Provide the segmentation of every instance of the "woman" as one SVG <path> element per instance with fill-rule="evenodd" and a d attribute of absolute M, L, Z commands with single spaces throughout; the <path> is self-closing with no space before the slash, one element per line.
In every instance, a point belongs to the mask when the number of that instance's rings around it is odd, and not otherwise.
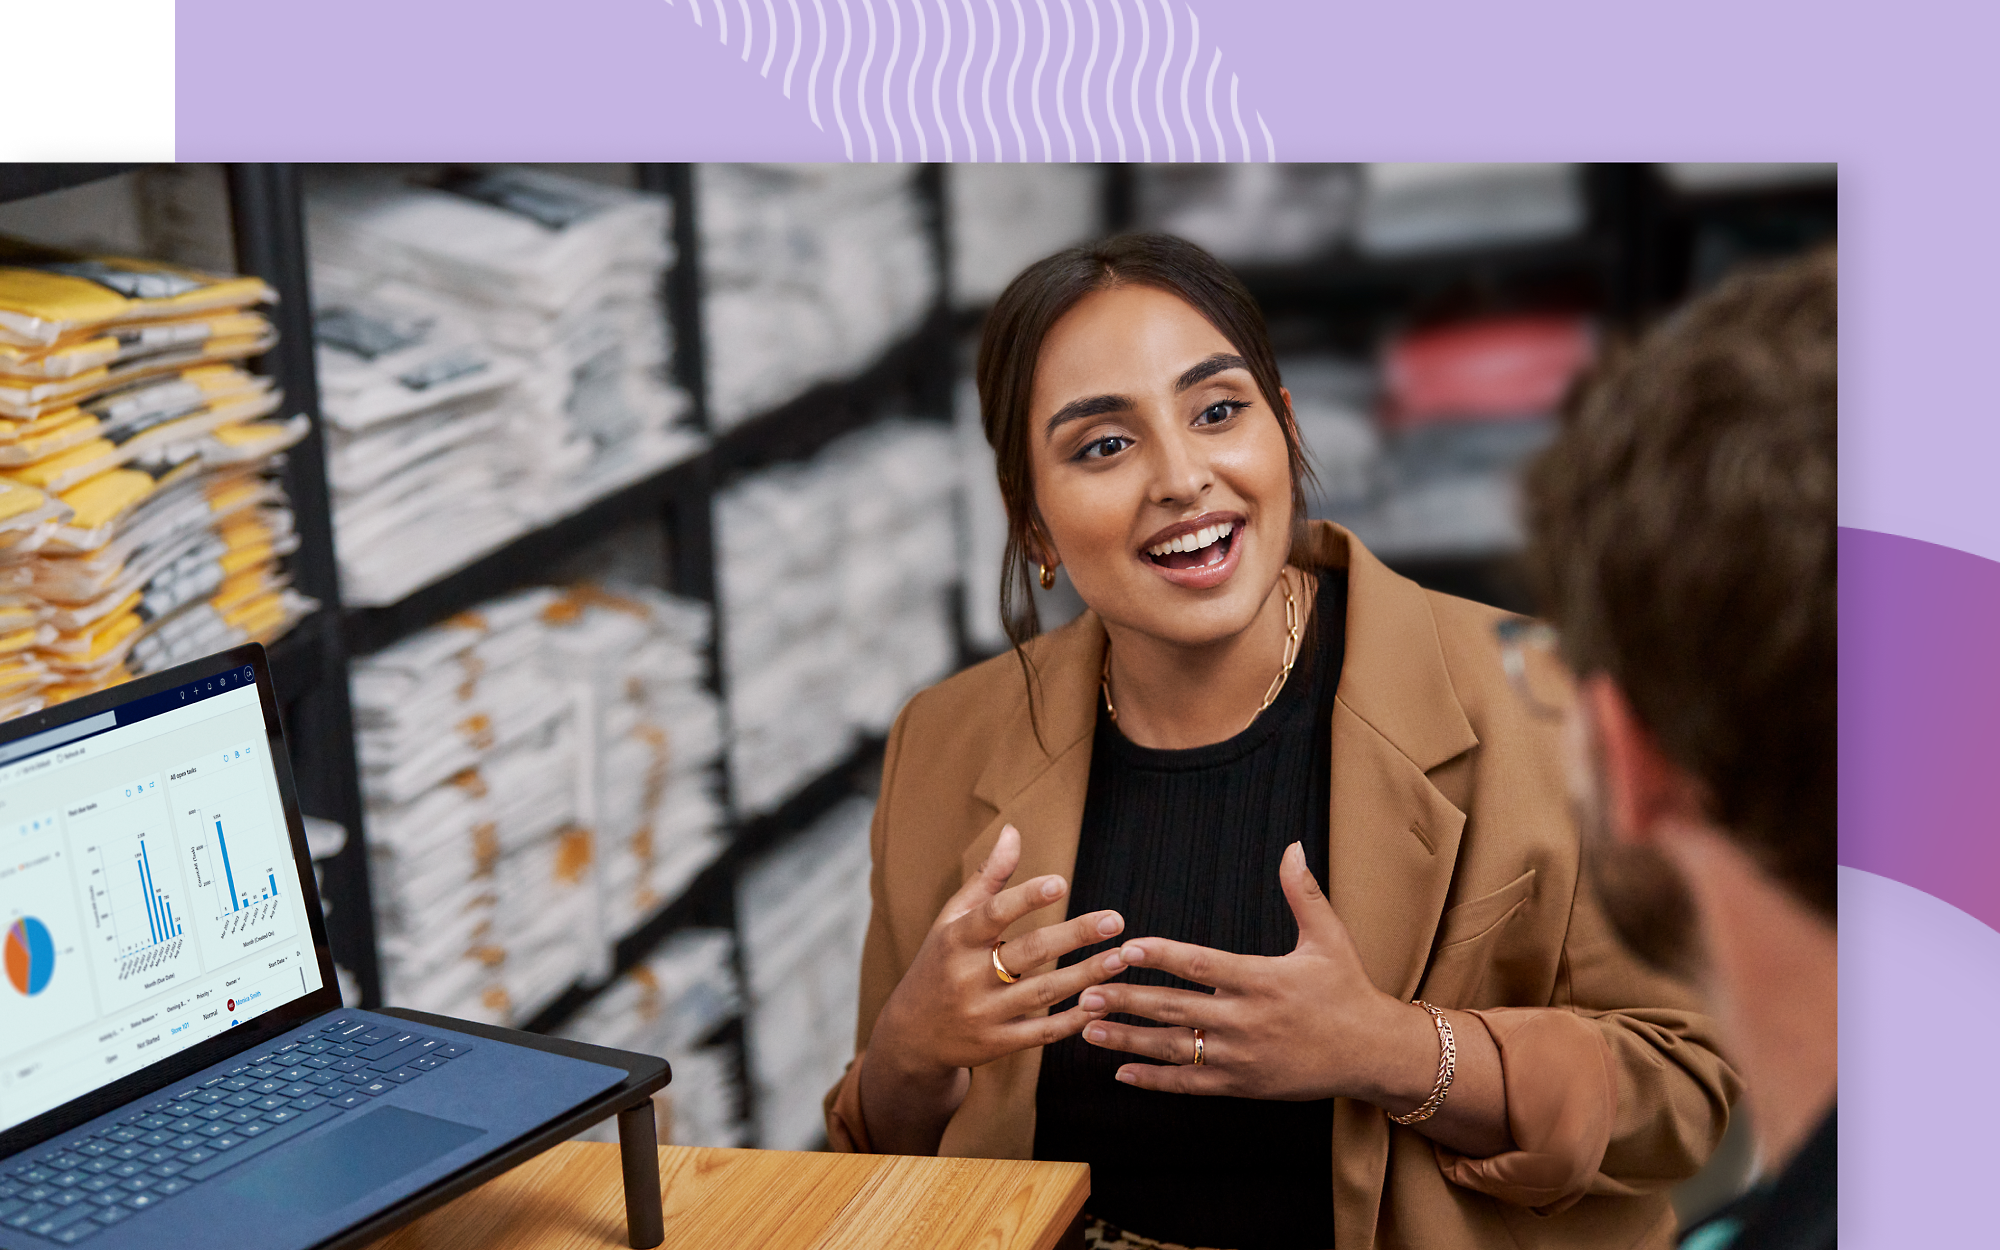
<path fill-rule="evenodd" d="M 1652 975 L 1618 948 L 1580 881 L 1554 727 L 1504 676 L 1495 611 L 1421 589 L 1387 570 L 1342 529 L 1302 520 L 1303 456 L 1259 312 L 1229 271 L 1191 243 L 1133 235 L 1044 259 L 1014 280 L 990 315 L 977 366 L 982 409 L 1011 523 L 1003 602 L 1018 655 L 989 661 L 913 698 L 891 733 L 873 831 L 873 915 L 864 958 L 857 1060 L 828 1100 L 829 1138 L 839 1149 L 1089 1161 L 1094 1242 L 1256 1248 L 1664 1245 L 1674 1224 L 1662 1188 L 1696 1170 L 1721 1134 L 1736 1085 L 1687 989 Z M 1091 611 L 1037 638 L 1028 570 L 1048 586 L 1060 564 Z"/>

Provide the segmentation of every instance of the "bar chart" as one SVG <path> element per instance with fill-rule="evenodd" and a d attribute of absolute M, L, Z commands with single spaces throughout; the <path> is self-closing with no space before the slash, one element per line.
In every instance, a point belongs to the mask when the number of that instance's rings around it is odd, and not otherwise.
<path fill-rule="evenodd" d="M 188 898 L 176 861 L 176 849 L 165 815 L 155 800 L 92 813 L 86 820 L 71 816 L 77 868 L 82 879 L 83 924 L 87 927 L 98 992 L 107 1010 L 134 1003 L 199 971 Z"/>
<path fill-rule="evenodd" d="M 270 860 L 265 830 L 259 822 L 219 809 L 193 809 L 185 815 L 198 821 L 204 837 L 190 848 L 190 859 L 197 877 L 196 889 L 203 891 L 217 920 L 222 921 L 224 935 L 268 914 L 279 893 L 274 864 Z"/>
<path fill-rule="evenodd" d="M 164 832 L 142 828 L 123 838 L 102 840 L 88 850 L 87 861 L 92 867 L 89 894 L 99 929 L 108 929 L 112 952 L 118 961 L 117 978 L 123 980 L 138 976 L 177 957 L 183 936 L 182 920 L 177 916 L 179 887 L 162 868 L 171 865 L 174 850 Z"/>
<path fill-rule="evenodd" d="M 275 811 L 267 773 L 256 744 L 248 743 L 198 759 L 172 770 L 174 814 L 190 885 L 190 903 L 199 913 L 188 917 L 189 932 L 199 932 L 209 961 L 240 957 L 243 953 L 289 936 L 293 929 L 296 876 L 289 857 L 289 835 Z"/>

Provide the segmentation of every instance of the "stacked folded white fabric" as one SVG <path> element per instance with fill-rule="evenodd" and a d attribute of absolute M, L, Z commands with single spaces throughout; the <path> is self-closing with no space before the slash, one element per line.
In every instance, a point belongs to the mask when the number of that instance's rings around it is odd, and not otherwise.
<path fill-rule="evenodd" d="M 770 810 L 851 749 L 859 736 L 885 733 L 908 696 L 952 671 L 957 651 L 949 597 L 959 575 L 956 450 L 949 426 L 892 419 L 836 441 L 810 463 L 783 466 L 746 478 L 717 496 L 716 539 L 731 731 L 730 774 L 737 808 L 752 813 Z"/>
<path fill-rule="evenodd" d="M 735 1146 L 744 1144 L 746 1128 L 741 1115 L 741 1093 L 733 1053 L 725 1046 L 707 1045 L 720 1026 L 741 1012 L 741 993 L 733 962 L 734 936 L 729 930 L 700 928 L 681 931 L 666 939 L 652 956 L 608 987 L 562 1030 L 565 1036 L 594 1044 L 666 1057 L 672 1067 L 672 1081 L 662 1095 L 661 1140 L 681 1145 Z M 615 1126 L 608 1121 L 595 1135 L 602 1140 L 615 1140 Z"/>
<path fill-rule="evenodd" d="M 721 811 L 710 784 L 723 741 L 718 704 L 703 684 L 714 613 L 706 606 L 639 587 L 614 592 L 577 587 L 549 611 L 548 660 L 578 705 L 579 822 L 593 833 L 598 852 L 602 922 L 609 934 L 624 935 L 678 895 L 721 851 Z"/>
<path fill-rule="evenodd" d="M 270 322 L 252 308 L 274 297 L 259 279 L 208 273 L 147 260 L 86 256 L 0 239 L 0 719 L 6 719 L 250 639 L 271 642 L 316 605 L 295 591 L 279 562 L 297 546 L 292 513 L 276 473 L 284 451 L 307 433 L 307 418 L 275 419 L 283 394 L 239 365 L 276 341 Z"/>
<path fill-rule="evenodd" d="M 1554 420 L 1546 418 L 1530 421 L 1427 425 L 1397 433 L 1389 441 L 1381 463 L 1383 489 L 1372 505 L 1338 518 L 1377 554 L 1389 559 L 1482 558 L 1516 552 L 1525 540 L 1520 519 L 1519 476 L 1525 463 L 1554 436 Z"/>
<path fill-rule="evenodd" d="M 957 307 L 976 307 L 991 303 L 1022 269 L 1031 263 L 1100 232 L 1104 198 L 1103 173 L 1098 167 L 1081 165 L 1003 165 L 955 164 L 946 166 L 946 199 L 951 241 L 951 299 Z"/>
<path fill-rule="evenodd" d="M 1279 362 L 1281 378 L 1292 399 L 1295 422 L 1316 479 L 1307 502 L 1310 515 L 1346 522 L 1374 502 L 1381 489 L 1383 446 L 1373 412 L 1380 383 L 1373 363 L 1319 352 L 1286 357 Z"/>
<path fill-rule="evenodd" d="M 323 351 L 357 357 L 329 410 L 339 410 L 349 460 L 389 460 L 406 473 L 432 456 L 446 458 L 397 488 L 359 496 L 390 474 L 355 469 L 340 535 L 343 564 L 374 568 L 383 545 L 400 557 L 410 546 L 398 522 L 425 511 L 468 507 L 461 497 L 483 495 L 523 529 L 560 515 L 691 453 L 700 440 L 676 425 L 687 399 L 667 378 L 671 339 L 658 297 L 671 256 L 668 201 L 658 195 L 592 183 L 543 170 L 509 167 L 478 171 L 449 171 L 425 182 L 386 172 L 330 175 L 313 184 L 307 202 L 320 313 L 359 314 L 372 324 L 359 335 L 319 332 Z M 483 415 L 499 435 L 443 430 Z M 371 580 L 349 595 L 358 604 L 387 602 Z M 350 351 L 355 340 L 386 346 L 374 356 Z"/>
<path fill-rule="evenodd" d="M 502 1024 L 525 1018 L 582 974 L 600 942 L 586 876 L 591 858 L 588 837 L 575 823 L 575 726 L 570 700 L 540 662 L 541 614 L 557 593 L 539 589 L 500 599 L 353 664 L 352 687 L 384 995 L 389 1002 Z"/>
<path fill-rule="evenodd" d="M 1661 164 L 1657 168 L 1664 181 L 1677 192 L 1691 195 L 1792 189 L 1801 187 L 1832 186 L 1837 183 L 1838 166 L 1837 162 L 1673 162 Z"/>
<path fill-rule="evenodd" d="M 701 165 L 697 171 L 710 425 L 720 431 L 793 398 L 817 383 L 856 374 L 920 322 L 935 299 L 939 275 L 911 170 L 900 166 L 785 166 Z"/>
<path fill-rule="evenodd" d="M 703 766 L 719 752 L 718 717 L 697 683 L 707 611 L 651 592 L 535 589 L 503 597 L 354 663 L 352 685 L 385 997 L 392 1002 L 493 1022 L 520 1023 L 577 981 L 601 978 L 614 940 L 672 896 L 719 851 L 718 814 Z"/>
<path fill-rule="evenodd" d="M 1148 228 L 1182 236 L 1231 263 L 1272 263 L 1305 258 L 1334 249 L 1352 234 L 1359 202 L 1361 177 L 1357 166 L 1342 164 L 1158 164 L 1137 166 L 1140 221 Z"/>
<path fill-rule="evenodd" d="M 1355 241 L 1362 253 L 1389 257 L 1456 248 L 1557 238 L 1580 232 L 1588 220 L 1581 167 L 1572 163 L 1376 163 L 1363 166 L 1363 191 Z"/>
<path fill-rule="evenodd" d="M 852 1049 L 859 990 L 861 951 L 869 919 L 869 828 L 874 805 L 858 797 L 836 807 L 812 827 L 748 868 L 739 884 L 738 917 L 750 1006 L 748 1037 L 761 1147 L 777 1149 L 809 1149 L 824 1137 L 821 1097 L 841 1077 Z"/>
<path fill-rule="evenodd" d="M 509 429 L 526 419 L 517 390 L 523 365 L 482 341 L 467 318 L 419 290 L 388 282 L 367 290 L 346 290 L 329 274 L 315 286 L 318 372 L 327 431 L 326 454 L 343 595 L 355 605 L 390 603 L 510 539 L 528 519 L 511 506 L 507 484 L 516 474 L 505 442 Z"/>

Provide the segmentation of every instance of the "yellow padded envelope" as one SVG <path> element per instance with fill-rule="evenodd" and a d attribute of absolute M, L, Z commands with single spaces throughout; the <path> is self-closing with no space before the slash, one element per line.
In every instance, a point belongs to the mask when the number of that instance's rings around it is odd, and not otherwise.
<path fill-rule="evenodd" d="M 26 348 L 0 342 L 0 378 L 39 380 L 69 379 L 132 360 L 191 350 L 207 351 L 212 340 L 275 340 L 275 332 L 269 321 L 257 313 L 231 311 L 201 316 L 121 325 L 107 332 L 85 331 L 45 348 Z"/>
<path fill-rule="evenodd" d="M 0 341 L 27 348 L 51 347 L 65 336 L 99 327 L 274 302 L 276 294 L 259 278 L 219 275 L 155 261 L 114 257 L 93 257 L 0 238 Z"/>

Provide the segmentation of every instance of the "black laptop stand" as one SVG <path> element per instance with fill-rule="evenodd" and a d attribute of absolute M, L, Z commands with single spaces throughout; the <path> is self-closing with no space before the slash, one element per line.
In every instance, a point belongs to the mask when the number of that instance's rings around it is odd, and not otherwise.
<path fill-rule="evenodd" d="M 596 1046 L 567 1039 L 500 1028 L 402 1008 L 376 1008 L 385 1016 L 626 1070 L 626 1080 L 533 1133 L 381 1211 L 366 1221 L 321 1244 L 314 1250 L 356 1250 L 616 1114 L 618 1120 L 629 1242 L 636 1250 L 648 1250 L 665 1240 L 653 1095 L 672 1078 L 668 1063 L 657 1057 Z"/>

